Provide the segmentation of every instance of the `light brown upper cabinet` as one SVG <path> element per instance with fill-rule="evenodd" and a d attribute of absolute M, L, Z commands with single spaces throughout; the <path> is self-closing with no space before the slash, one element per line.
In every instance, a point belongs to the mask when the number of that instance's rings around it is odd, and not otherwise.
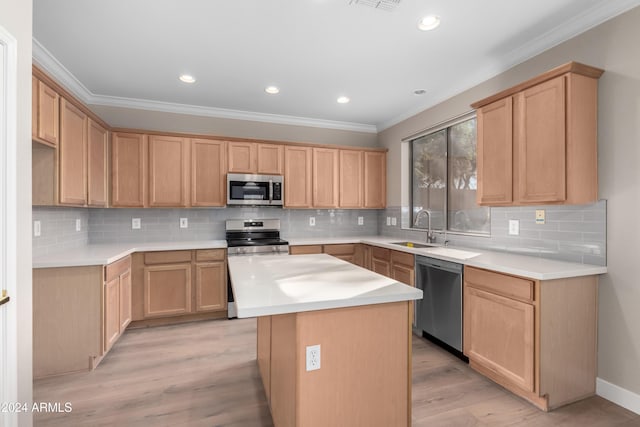
<path fill-rule="evenodd" d="M 338 206 L 339 194 L 339 187 L 338 183 L 339 177 L 339 155 L 337 149 L 323 148 L 313 148 L 312 152 L 313 166 L 313 206 L 320 208 L 334 208 Z"/>
<path fill-rule="evenodd" d="M 363 204 L 363 152 L 354 150 L 339 150 L 339 207 L 344 208 L 360 208 Z"/>
<path fill-rule="evenodd" d="M 386 152 L 370 151 L 364 151 L 364 208 L 386 208 Z"/>
<path fill-rule="evenodd" d="M 283 146 L 275 144 L 267 144 L 257 143 L 257 174 L 276 175 L 282 175 L 284 168 L 283 164 L 284 160 L 283 155 Z"/>
<path fill-rule="evenodd" d="M 286 146 L 284 150 L 285 160 L 285 168 L 284 181 L 285 193 L 284 206 L 292 208 L 308 208 L 312 206 L 312 148 L 300 146 Z"/>
<path fill-rule="evenodd" d="M 61 136 L 59 144 L 59 173 L 60 185 L 59 190 L 60 204 L 68 205 L 83 206 L 87 204 L 87 159 L 86 155 L 87 139 L 87 115 L 75 106 L 62 97 L 61 103 Z"/>
<path fill-rule="evenodd" d="M 149 207 L 188 207 L 189 177 L 189 139 L 169 136 L 151 135 L 148 140 L 149 166 Z"/>
<path fill-rule="evenodd" d="M 147 158 L 146 154 L 147 140 L 147 136 L 143 134 L 129 133 L 114 133 L 112 136 L 112 205 L 115 207 L 144 207 L 145 203 L 147 180 Z"/>
<path fill-rule="evenodd" d="M 283 146 L 276 144 L 238 141 L 228 142 L 228 173 L 235 173 L 260 174 L 283 175 Z"/>
<path fill-rule="evenodd" d="M 478 170 L 478 203 L 482 205 L 569 204 L 585 204 L 597 201 L 597 81 L 603 70 L 577 63 L 571 62 L 511 88 L 471 105 L 478 110 L 478 144 L 477 148 Z"/>
<path fill-rule="evenodd" d="M 108 131 L 89 117 L 88 122 L 87 165 L 88 167 L 87 175 L 88 179 L 88 195 L 87 202 L 88 206 L 107 207 L 107 191 L 108 175 L 107 163 L 108 157 Z"/>
<path fill-rule="evenodd" d="M 48 85 L 32 76 L 32 89 L 35 93 L 32 97 L 32 138 L 38 141 L 55 147 L 59 141 L 60 107 L 59 103 L 60 97 L 58 93 Z"/>
<path fill-rule="evenodd" d="M 225 190 L 226 186 L 226 144 L 224 141 L 201 139 L 191 139 L 191 206 L 224 206 L 226 203 L 226 194 Z"/>

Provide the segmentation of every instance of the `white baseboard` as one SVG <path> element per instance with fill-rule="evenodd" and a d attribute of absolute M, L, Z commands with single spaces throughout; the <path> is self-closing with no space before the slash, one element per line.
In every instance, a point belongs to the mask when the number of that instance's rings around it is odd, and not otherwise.
<path fill-rule="evenodd" d="M 596 394 L 614 403 L 638 414 L 640 414 L 640 394 L 637 394 L 597 377 L 596 382 Z"/>

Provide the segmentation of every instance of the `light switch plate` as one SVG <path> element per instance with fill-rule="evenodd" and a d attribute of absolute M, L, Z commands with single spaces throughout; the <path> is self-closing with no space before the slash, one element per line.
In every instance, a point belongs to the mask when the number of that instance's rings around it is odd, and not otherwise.
<path fill-rule="evenodd" d="M 41 222 L 38 220 L 37 220 L 33 222 L 33 227 L 34 237 L 38 237 L 41 236 Z"/>
<path fill-rule="evenodd" d="M 391 224 L 392 226 L 396 226 L 397 224 L 397 219 L 396 217 L 392 217 L 391 220 Z"/>
<path fill-rule="evenodd" d="M 141 227 L 141 219 L 139 218 L 132 218 L 132 229 L 140 229 Z"/>
<path fill-rule="evenodd" d="M 509 235 L 519 235 L 519 220 L 509 220 Z"/>
<path fill-rule="evenodd" d="M 386 225 L 389 226 L 391 225 L 391 217 L 386 217 Z"/>
<path fill-rule="evenodd" d="M 180 218 L 180 228 L 188 228 L 188 218 Z"/>
<path fill-rule="evenodd" d="M 538 224 L 545 224 L 545 210 L 536 210 L 535 213 L 535 223 Z"/>
<path fill-rule="evenodd" d="M 309 217 L 309 226 L 315 226 L 316 222 L 315 221 L 315 217 Z"/>
<path fill-rule="evenodd" d="M 76 219 L 75 222 L 75 229 L 77 232 L 81 231 L 81 219 Z"/>
<path fill-rule="evenodd" d="M 361 216 L 359 216 L 358 219 L 358 225 L 364 225 L 364 218 Z"/>

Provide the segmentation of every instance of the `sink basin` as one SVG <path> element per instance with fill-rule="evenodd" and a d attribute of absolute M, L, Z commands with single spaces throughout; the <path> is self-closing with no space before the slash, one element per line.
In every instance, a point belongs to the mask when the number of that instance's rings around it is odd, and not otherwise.
<path fill-rule="evenodd" d="M 406 241 L 408 242 L 392 242 L 391 244 L 408 247 L 417 248 L 429 248 L 436 247 L 439 245 L 430 244 L 426 244 L 410 242 Z"/>

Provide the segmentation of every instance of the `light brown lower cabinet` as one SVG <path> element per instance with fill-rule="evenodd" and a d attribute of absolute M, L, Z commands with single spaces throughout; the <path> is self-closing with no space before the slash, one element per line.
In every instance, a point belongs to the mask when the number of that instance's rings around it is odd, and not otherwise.
<path fill-rule="evenodd" d="M 131 265 L 131 258 L 128 256 L 106 266 L 94 266 L 33 269 L 33 378 L 40 378 L 68 373 L 92 370 L 96 367 L 127 327 L 131 304 L 129 289 Z"/>
<path fill-rule="evenodd" d="M 214 317 L 225 317 L 227 308 L 227 284 L 226 249 L 206 249 L 201 250 L 167 251 L 150 252 L 134 254 L 132 288 L 132 320 L 137 324 L 151 324 L 170 323 Z"/>
<path fill-rule="evenodd" d="M 372 247 L 371 252 L 371 270 L 384 276 L 391 277 L 391 260 L 390 258 L 391 252 L 389 249 L 377 247 Z"/>
<path fill-rule="evenodd" d="M 538 281 L 470 267 L 464 267 L 464 333 L 463 346 L 471 367 L 542 409 L 549 410 L 595 394 L 596 364 L 597 303 L 597 275 L 562 279 Z"/>

